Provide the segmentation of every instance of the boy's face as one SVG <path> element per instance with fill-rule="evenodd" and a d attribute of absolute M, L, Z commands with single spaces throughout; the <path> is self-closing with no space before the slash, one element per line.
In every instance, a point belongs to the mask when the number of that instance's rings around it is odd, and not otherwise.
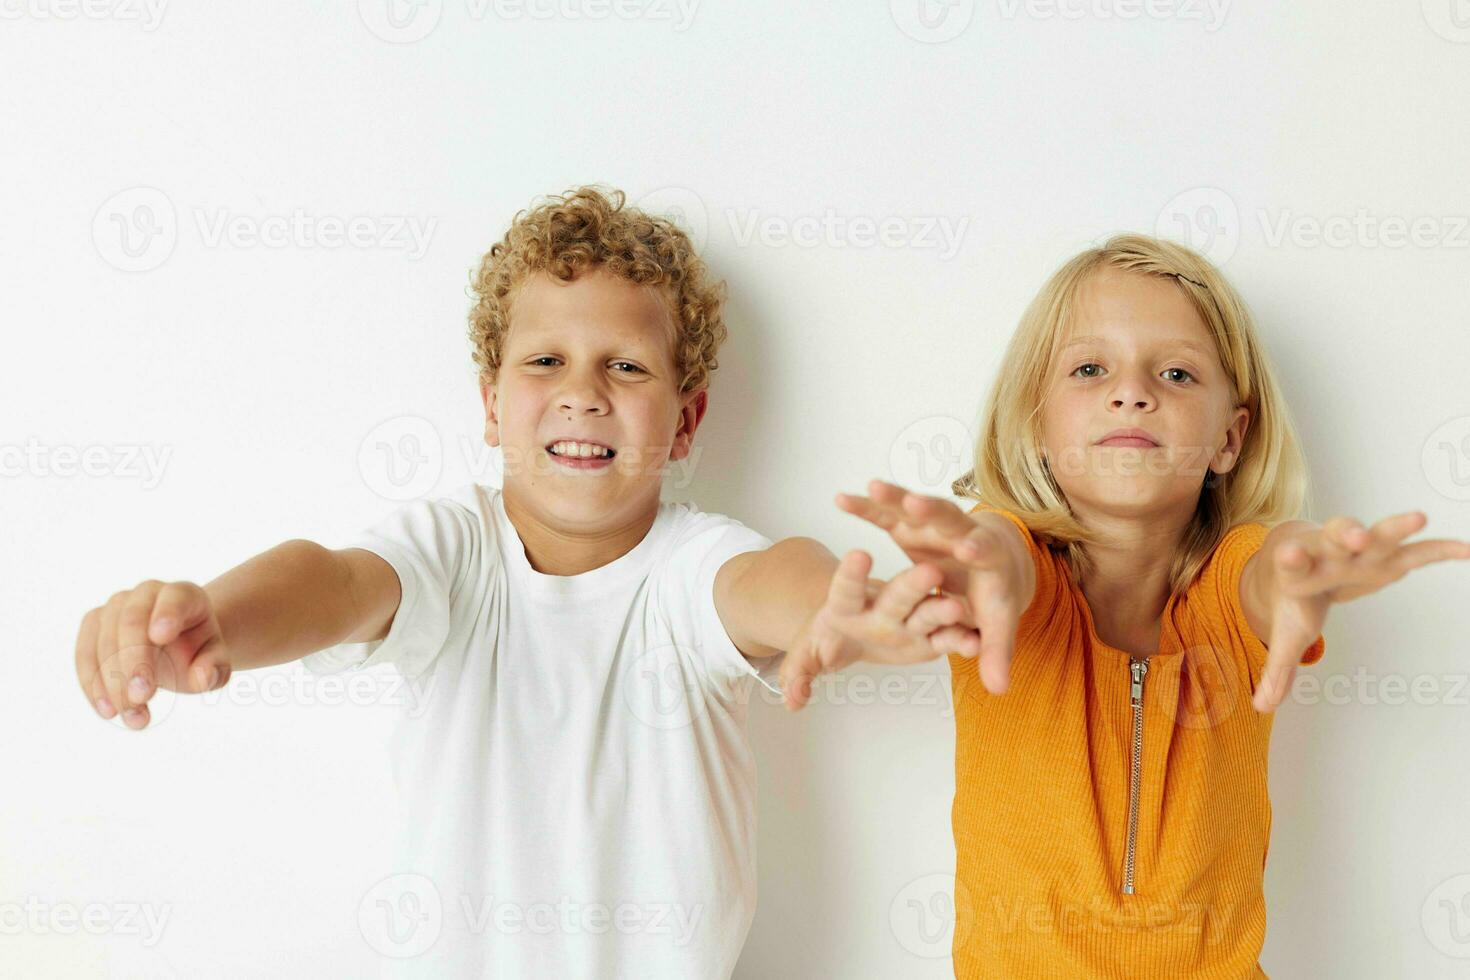
<path fill-rule="evenodd" d="M 1218 357 L 1213 337 L 1181 286 L 1174 280 L 1104 268 L 1079 287 L 1074 330 L 1051 367 L 1042 412 L 1042 441 L 1054 479 L 1077 511 L 1137 517 L 1180 511 L 1193 512 L 1209 471 L 1226 472 L 1237 463 L 1250 411 L 1235 404 L 1234 389 Z M 1144 429 L 1158 445 L 1099 444 L 1110 432 L 1127 428 Z"/>
<path fill-rule="evenodd" d="M 647 519 L 658 509 L 663 470 L 669 461 L 686 458 L 707 403 L 706 391 L 680 393 L 672 345 L 674 327 L 668 301 L 661 293 L 593 267 L 566 283 L 539 271 L 522 283 L 513 302 L 498 375 L 493 385 L 481 386 L 487 414 L 486 443 L 503 447 L 506 491 L 545 526 L 576 532 L 612 530 Z"/>

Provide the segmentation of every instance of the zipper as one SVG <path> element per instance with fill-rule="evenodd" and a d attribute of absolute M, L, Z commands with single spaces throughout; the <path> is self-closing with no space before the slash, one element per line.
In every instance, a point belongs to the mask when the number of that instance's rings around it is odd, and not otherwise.
<path fill-rule="evenodd" d="M 1133 714 L 1132 749 L 1130 777 L 1128 824 L 1122 892 L 1126 894 L 1134 894 L 1135 861 L 1140 797 L 1143 725 L 1143 687 L 1148 668 L 1148 658 L 1130 660 L 1129 668 L 1131 677 L 1130 704 Z"/>

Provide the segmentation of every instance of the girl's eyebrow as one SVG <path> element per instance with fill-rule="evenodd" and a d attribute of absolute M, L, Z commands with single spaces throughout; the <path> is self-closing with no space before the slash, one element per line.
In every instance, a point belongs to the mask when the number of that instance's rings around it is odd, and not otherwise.
<path fill-rule="evenodd" d="M 1214 353 L 1210 349 L 1190 340 L 1181 338 L 1164 341 L 1164 345 L 1193 351 L 1202 356 L 1209 356 Z M 1106 338 L 1095 336 L 1081 336 L 1073 339 L 1063 345 L 1062 350 L 1066 350 L 1074 346 L 1084 344 L 1107 344 Z"/>

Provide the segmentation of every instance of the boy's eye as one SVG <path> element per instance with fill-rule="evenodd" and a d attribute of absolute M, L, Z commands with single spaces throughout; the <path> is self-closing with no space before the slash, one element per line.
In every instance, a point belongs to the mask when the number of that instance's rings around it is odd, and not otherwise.
<path fill-rule="evenodd" d="M 630 362 L 623 361 L 613 362 L 613 367 L 617 369 L 625 367 L 631 370 L 619 372 L 622 373 L 642 373 L 643 369 L 637 365 Z"/>
<path fill-rule="evenodd" d="M 534 366 L 551 366 L 551 365 L 543 362 L 555 362 L 559 359 L 551 356 L 542 356 L 532 360 L 530 363 Z"/>

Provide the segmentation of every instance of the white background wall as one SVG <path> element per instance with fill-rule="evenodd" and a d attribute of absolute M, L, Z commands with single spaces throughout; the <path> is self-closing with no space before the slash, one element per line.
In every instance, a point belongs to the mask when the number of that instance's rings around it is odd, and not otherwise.
<path fill-rule="evenodd" d="M 341 705 L 296 666 L 238 676 L 223 697 L 161 698 L 145 735 L 97 719 L 73 679 L 73 645 L 81 613 L 144 578 L 206 580 L 287 537 L 336 542 L 398 505 L 379 442 L 426 457 L 409 492 L 436 494 L 496 474 L 477 443 L 481 411 L 464 334 L 468 270 L 535 196 L 598 180 L 687 219 L 731 289 L 730 331 L 692 479 L 669 490 L 776 536 L 799 533 L 876 551 L 879 575 L 900 569 L 898 550 L 830 502 L 876 475 L 939 491 L 961 467 L 975 413 L 1023 304 L 1060 260 L 1116 229 L 1186 235 L 1216 258 L 1252 304 L 1298 419 L 1317 485 L 1311 517 L 1426 511 L 1426 536 L 1470 536 L 1470 180 L 1470 8 L 1464 1 L 1204 5 L 1203 0 L 969 0 L 807 4 L 626 0 L 425 0 L 394 26 L 381 3 L 168 4 L 150 11 L 127 0 L 0 0 L 0 257 L 3 664 L 0 972 L 7 976 L 307 977 L 368 975 L 376 956 L 357 931 L 357 902 L 380 876 L 392 796 L 379 745 L 393 707 L 380 689 Z M 1300 690 L 1276 722 L 1265 969 L 1278 977 L 1461 977 L 1470 966 L 1470 796 L 1463 760 L 1470 729 L 1464 567 L 1440 566 L 1331 613 L 1325 662 L 1301 673 L 1338 686 Z M 738 977 L 938 978 L 951 974 L 941 911 L 950 872 L 953 733 L 943 664 L 873 689 L 849 675 L 796 718 L 762 701 L 751 714 L 760 767 L 760 906 Z M 250 233 L 299 212 L 305 221 L 365 219 L 367 245 L 331 245 L 304 231 L 267 246 Z M 160 936 L 130 916 L 136 905 L 167 917 Z M 427 234 L 422 249 L 392 231 L 400 219 Z M 74 921 L 90 905 L 100 924 L 91 935 Z"/>

